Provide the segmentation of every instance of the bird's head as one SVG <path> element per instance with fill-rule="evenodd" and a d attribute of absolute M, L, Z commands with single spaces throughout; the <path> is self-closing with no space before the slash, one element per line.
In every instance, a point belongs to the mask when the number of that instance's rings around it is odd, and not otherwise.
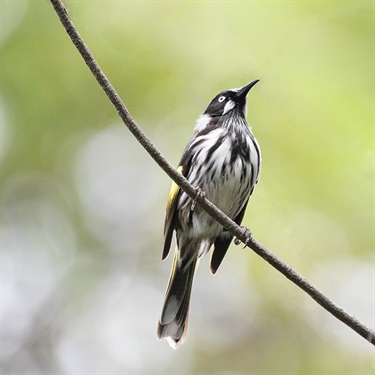
<path fill-rule="evenodd" d="M 221 116 L 225 115 L 231 111 L 235 108 L 241 113 L 245 116 L 246 114 L 246 99 L 247 95 L 250 90 L 260 79 L 256 79 L 251 82 L 243 87 L 242 88 L 227 90 L 220 93 L 213 99 L 205 110 L 204 115 L 207 115 L 211 117 Z"/>

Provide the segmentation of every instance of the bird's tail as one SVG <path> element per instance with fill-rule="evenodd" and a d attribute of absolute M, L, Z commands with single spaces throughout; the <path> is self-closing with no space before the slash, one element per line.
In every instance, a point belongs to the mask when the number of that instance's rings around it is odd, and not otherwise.
<path fill-rule="evenodd" d="M 187 262 L 183 262 L 179 258 L 177 249 L 174 256 L 173 264 L 165 297 L 164 305 L 158 325 L 157 334 L 159 339 L 166 338 L 171 347 L 175 349 L 184 341 L 187 332 L 188 322 L 188 317 L 190 298 L 193 280 L 195 272 L 198 262 L 197 258 L 191 259 Z"/>

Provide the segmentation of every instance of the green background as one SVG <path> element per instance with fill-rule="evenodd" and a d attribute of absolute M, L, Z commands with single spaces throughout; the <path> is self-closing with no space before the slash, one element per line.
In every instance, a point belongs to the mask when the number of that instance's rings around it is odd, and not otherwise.
<path fill-rule="evenodd" d="M 2 370 L 4 374 L 100 373 L 105 374 L 187 373 L 224 374 L 372 374 L 375 368 L 374 347 L 329 314 L 250 250 L 233 245 L 215 278 L 209 272 L 208 257 L 202 260 L 194 283 L 188 338 L 177 352 L 156 339 L 156 328 L 172 259 L 161 262 L 164 209 L 170 181 L 128 132 L 73 46 L 48 1 L 1 1 L 1 246 Z M 257 77 L 261 80 L 249 94 L 248 119 L 261 146 L 263 161 L 262 173 L 244 219 L 254 236 L 350 313 L 374 328 L 374 1 L 187 1 L 64 1 L 80 33 L 138 123 L 164 155 L 175 165 L 193 131 L 194 122 L 218 91 L 244 85 Z"/>

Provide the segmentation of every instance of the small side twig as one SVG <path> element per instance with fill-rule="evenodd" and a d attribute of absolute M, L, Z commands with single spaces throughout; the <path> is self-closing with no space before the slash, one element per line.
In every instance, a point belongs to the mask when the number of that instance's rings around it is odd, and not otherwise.
<path fill-rule="evenodd" d="M 102 71 L 88 48 L 82 39 L 69 17 L 68 13 L 60 0 L 50 0 L 59 18 L 66 31 L 92 73 L 118 112 L 124 123 L 139 142 L 156 162 L 168 175 L 187 195 L 193 199 L 208 213 L 222 225 L 234 236 L 240 240 L 271 265 L 308 294 L 319 304 L 325 309 L 371 343 L 375 345 L 375 332 L 357 319 L 338 306 L 297 272 L 256 240 L 255 238 L 247 236 L 245 231 L 202 195 L 197 195 L 196 190 L 163 156 L 160 152 L 147 137 L 134 120 L 119 96 L 107 78 Z"/>

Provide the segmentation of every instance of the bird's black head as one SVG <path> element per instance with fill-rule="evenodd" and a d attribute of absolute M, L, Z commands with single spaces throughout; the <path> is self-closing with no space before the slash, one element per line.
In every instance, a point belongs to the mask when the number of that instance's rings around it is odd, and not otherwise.
<path fill-rule="evenodd" d="M 246 99 L 247 95 L 250 90 L 259 80 L 258 78 L 247 85 L 241 88 L 237 89 L 233 89 L 224 91 L 218 94 L 211 102 L 206 109 L 204 114 L 212 117 L 221 116 L 226 114 L 235 108 L 241 113 L 245 116 L 246 108 Z"/>

